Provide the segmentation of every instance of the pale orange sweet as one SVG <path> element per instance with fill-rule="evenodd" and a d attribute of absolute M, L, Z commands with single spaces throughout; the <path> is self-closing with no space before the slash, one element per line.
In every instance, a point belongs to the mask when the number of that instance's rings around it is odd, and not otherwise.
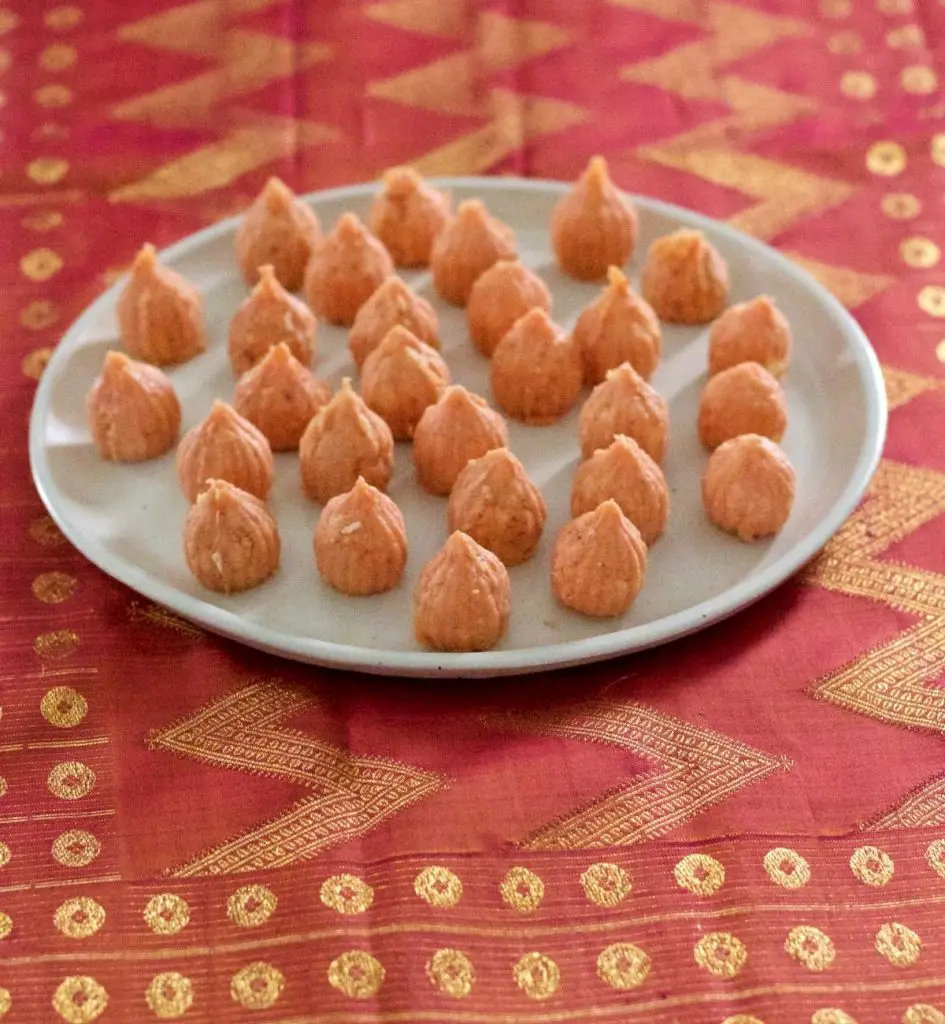
<path fill-rule="evenodd" d="M 418 642 L 434 650 L 456 652 L 483 651 L 492 648 L 506 633 L 509 621 L 511 600 L 509 575 L 501 560 L 470 537 L 458 531 L 451 534 L 444 546 L 423 569 L 415 590 L 414 631 Z"/>
<path fill-rule="evenodd" d="M 279 568 L 281 544 L 276 522 L 260 499 L 224 480 L 210 479 L 190 509 L 184 527 L 184 552 L 189 569 L 202 585 L 211 590 L 228 594 L 247 590 L 265 581 Z"/>
<path fill-rule="evenodd" d="M 753 361 L 763 366 L 775 377 L 781 376 L 787 368 L 792 346 L 792 333 L 788 321 L 769 296 L 763 295 L 749 301 L 731 306 L 713 323 L 709 337 L 709 373 L 713 375 L 739 363 Z"/>
<path fill-rule="evenodd" d="M 234 406 L 236 411 L 260 429 L 267 438 L 274 451 L 285 451 L 297 449 L 303 432 L 312 418 L 331 398 L 331 388 L 295 358 L 287 345 L 283 342 L 270 349 L 260 362 L 242 376 L 235 387 Z"/>
<path fill-rule="evenodd" d="M 551 582 L 554 595 L 566 607 L 591 617 L 613 617 L 623 614 L 633 603 L 645 583 L 647 566 L 647 548 L 638 529 L 623 513 L 615 501 L 607 500 L 594 509 L 572 520 L 562 528 L 557 537 L 552 556 Z"/>
<path fill-rule="evenodd" d="M 724 442 L 741 434 L 758 434 L 779 443 L 787 427 L 787 401 L 780 384 L 770 373 L 757 363 L 745 362 L 729 368 L 710 378 L 702 393 L 699 410 L 698 427 L 700 439 L 705 447 L 714 449 Z"/>
<path fill-rule="evenodd" d="M 437 315 L 429 302 L 412 291 L 399 276 L 389 276 L 375 291 L 358 311 L 349 333 L 348 344 L 356 365 L 361 368 L 370 352 L 374 350 L 394 327 L 402 325 L 422 341 L 434 348 L 439 348 Z"/>
<path fill-rule="evenodd" d="M 569 192 L 556 203 L 551 218 L 551 238 L 559 265 L 564 272 L 580 280 L 593 280 L 603 277 L 610 265 L 621 266 L 629 260 L 635 247 L 638 225 L 637 213 L 631 201 L 617 190 L 610 180 L 606 160 L 599 155 L 591 158 L 584 172 Z"/>
<path fill-rule="evenodd" d="M 657 239 L 650 245 L 642 276 L 642 294 L 663 321 L 691 325 L 706 323 L 719 316 L 728 301 L 729 279 L 727 263 L 700 231 L 682 229 Z"/>
<path fill-rule="evenodd" d="M 447 197 L 426 182 L 411 167 L 394 167 L 383 174 L 383 191 L 377 195 L 370 210 L 369 225 L 373 234 L 384 244 L 397 266 L 405 268 L 427 266 L 434 240 L 449 219 L 450 209 Z"/>
<path fill-rule="evenodd" d="M 618 434 L 632 437 L 655 462 L 663 463 L 668 445 L 669 413 L 667 403 L 627 362 L 607 373 L 605 380 L 596 386 L 582 408 L 579 423 L 580 447 L 584 458 L 590 458 L 597 449 L 608 447 Z"/>
<path fill-rule="evenodd" d="M 497 448 L 468 463 L 458 476 L 450 495 L 448 506 L 448 522 L 450 531 L 461 531 L 495 554 L 508 566 L 518 565 L 531 558 L 540 540 L 547 517 L 547 508 L 540 491 L 529 478 L 523 465 L 507 448 Z"/>
<path fill-rule="evenodd" d="M 404 519 L 395 502 L 360 476 L 352 489 L 329 500 L 320 514 L 314 536 L 314 552 L 318 570 L 325 582 L 338 591 L 353 596 L 367 596 L 387 591 L 398 585 L 407 561 L 407 543 Z"/>
<path fill-rule="evenodd" d="M 183 364 L 206 349 L 206 334 L 202 301 L 196 289 L 178 273 L 159 264 L 154 246 L 146 243 L 133 261 L 130 277 L 117 302 L 117 317 L 122 341 L 129 354 L 134 358 L 157 365 Z"/>
<path fill-rule="evenodd" d="M 455 305 L 464 306 L 477 279 L 498 260 L 510 260 L 516 258 L 516 243 L 513 229 L 488 213 L 484 204 L 479 199 L 469 199 L 460 203 L 455 216 L 450 220 L 437 237 L 432 248 L 430 263 L 435 289 L 442 298 Z"/>
<path fill-rule="evenodd" d="M 321 237 L 321 228 L 316 212 L 298 200 L 293 192 L 280 179 L 273 177 L 266 184 L 247 211 L 236 233 L 235 242 L 237 262 L 247 283 L 254 284 L 259 276 L 259 267 L 272 264 L 276 278 L 288 291 L 296 291 L 302 286 L 305 270 L 314 248 Z"/>
<path fill-rule="evenodd" d="M 299 448 L 302 488 L 307 497 L 323 505 L 331 498 L 350 490 L 361 476 L 368 483 L 382 490 L 386 489 L 393 470 L 394 444 L 390 429 L 382 418 L 368 408 L 363 399 L 354 392 L 349 379 L 345 378 L 340 389 L 310 422 L 301 439 Z"/>
<path fill-rule="evenodd" d="M 551 320 L 545 310 L 536 307 L 517 320 L 499 343 L 492 356 L 490 377 L 492 390 L 497 404 L 504 412 L 515 419 L 534 425 L 546 425 L 557 421 L 571 409 L 579 397 L 583 382 L 583 365 L 580 351 L 573 339 Z"/>
<path fill-rule="evenodd" d="M 109 351 L 105 358 L 101 374 L 93 384 L 86 398 L 87 419 L 93 440 L 103 459 L 120 462 L 139 462 L 158 457 L 171 449 L 177 440 L 181 418 L 181 407 L 171 382 L 161 370 L 147 363 L 137 362 L 118 352 Z"/>
<path fill-rule="evenodd" d="M 466 310 L 469 333 L 478 350 L 487 357 L 491 356 L 499 342 L 517 320 L 531 309 L 538 307 L 550 313 L 552 306 L 552 296 L 544 282 L 532 271 L 518 260 L 498 260 L 477 279 L 470 292 Z"/>
<path fill-rule="evenodd" d="M 573 336 L 580 348 L 584 362 L 585 382 L 592 386 L 604 381 L 607 372 L 625 362 L 629 362 L 645 380 L 649 380 L 659 363 L 661 352 L 661 330 L 658 318 L 650 306 L 634 292 L 627 277 L 614 265 L 607 270 L 608 284 L 595 301 L 581 312 L 574 329 Z"/>
<path fill-rule="evenodd" d="M 404 327 L 395 326 L 364 363 L 361 385 L 362 396 L 369 407 L 386 421 L 396 440 L 410 440 L 424 411 L 436 402 L 450 382 L 450 373 L 446 363 L 437 351 L 424 343 Z"/>
<path fill-rule="evenodd" d="M 508 443 L 507 426 L 502 416 L 490 407 L 482 397 L 472 394 L 460 385 L 450 385 L 436 403 L 425 410 L 415 430 L 412 451 L 417 476 L 421 486 L 432 494 L 444 496 L 449 494 L 458 475 L 470 460 L 478 458 L 494 448 L 506 447 Z"/>
<path fill-rule="evenodd" d="M 608 499 L 614 500 L 623 512 L 638 529 L 645 543 L 650 546 L 660 537 L 666 526 L 670 504 L 667 484 L 661 469 L 654 461 L 632 438 L 618 435 L 608 447 L 598 450 L 578 467 L 573 482 L 571 498 L 571 516 L 576 518 L 595 509 Z"/>
<path fill-rule="evenodd" d="M 386 278 L 394 273 L 393 261 L 384 246 L 367 231 L 357 216 L 349 212 L 341 216 L 332 232 L 321 240 L 314 250 L 307 266 L 304 283 L 305 296 L 315 313 L 332 324 L 351 326 L 359 310 Z"/>
<path fill-rule="evenodd" d="M 744 541 L 752 541 L 778 533 L 789 517 L 794 501 L 796 486 L 796 474 L 785 453 L 772 441 L 758 435 L 747 434 L 738 436 L 720 445 L 709 458 L 702 481 L 703 505 L 710 520 L 723 531 L 734 534 Z"/>
<path fill-rule="evenodd" d="M 178 446 L 176 462 L 180 485 L 189 501 L 194 502 L 208 480 L 213 479 L 224 480 L 263 500 L 267 498 L 274 480 L 274 463 L 270 445 L 262 431 L 236 412 L 230 405 L 218 400 L 205 420 L 186 433 Z"/>
<path fill-rule="evenodd" d="M 308 367 L 314 353 L 317 325 L 315 317 L 304 303 L 288 293 L 277 279 L 272 264 L 259 267 L 259 280 L 252 292 L 240 305 L 230 324 L 228 342 L 229 355 L 234 374 L 240 376 L 253 367 L 273 347 L 281 343 L 287 344 L 295 358 Z"/>

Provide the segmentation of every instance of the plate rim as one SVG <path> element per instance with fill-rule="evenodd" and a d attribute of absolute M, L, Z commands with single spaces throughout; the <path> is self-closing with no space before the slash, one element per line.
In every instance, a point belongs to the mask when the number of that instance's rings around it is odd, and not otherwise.
<path fill-rule="evenodd" d="M 714 234 L 774 261 L 831 312 L 849 341 L 865 389 L 867 429 L 860 452 L 840 495 L 814 529 L 770 566 L 714 597 L 651 622 L 585 638 L 535 647 L 462 653 L 374 649 L 313 638 L 289 638 L 271 627 L 243 620 L 237 613 L 218 607 L 162 582 L 73 528 L 56 503 L 57 488 L 47 462 L 41 429 L 48 415 L 52 385 L 58 363 L 67 359 L 62 341 L 93 319 L 104 306 L 113 306 L 128 277 L 124 275 L 84 309 L 62 334 L 35 394 L 29 422 L 29 461 L 34 484 L 51 518 L 75 548 L 102 571 L 141 595 L 206 628 L 250 647 L 313 665 L 370 674 L 409 677 L 469 678 L 520 675 L 596 662 L 660 646 L 734 615 L 786 582 L 822 548 L 859 504 L 880 461 L 888 423 L 886 391 L 878 356 L 862 328 L 848 310 L 814 277 L 771 246 L 719 220 L 669 202 L 625 192 L 639 206 Z M 563 195 L 574 183 L 549 179 L 500 176 L 452 176 L 427 179 L 438 187 L 488 191 L 514 189 Z M 235 229 L 243 215 L 236 214 L 191 234 L 160 251 L 160 258 L 171 261 Z M 307 193 L 298 197 L 307 204 L 375 194 L 377 180 Z"/>

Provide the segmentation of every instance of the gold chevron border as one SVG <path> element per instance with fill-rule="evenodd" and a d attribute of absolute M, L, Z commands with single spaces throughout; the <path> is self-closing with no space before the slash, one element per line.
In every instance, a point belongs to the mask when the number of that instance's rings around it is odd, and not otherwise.
<path fill-rule="evenodd" d="M 281 867 L 314 857 L 323 850 L 361 836 L 400 811 L 446 786 L 443 776 L 390 759 L 355 756 L 304 733 L 283 727 L 281 721 L 315 702 L 311 693 L 302 687 L 286 685 L 275 679 L 253 682 L 205 706 L 181 722 L 155 732 L 149 738 L 150 747 L 230 770 L 279 778 L 316 792 L 246 833 L 232 838 L 169 872 L 178 877 L 230 874 Z"/>
<path fill-rule="evenodd" d="M 533 850 L 572 849 L 634 844 L 666 834 L 704 810 L 747 785 L 761 781 L 775 771 L 790 769 L 792 763 L 786 758 L 769 755 L 715 731 L 698 727 L 635 701 L 598 701 L 551 712 L 535 714 L 511 712 L 486 718 L 490 725 L 503 729 L 602 744 L 624 749 L 658 766 L 570 814 L 537 830 L 519 845 Z"/>

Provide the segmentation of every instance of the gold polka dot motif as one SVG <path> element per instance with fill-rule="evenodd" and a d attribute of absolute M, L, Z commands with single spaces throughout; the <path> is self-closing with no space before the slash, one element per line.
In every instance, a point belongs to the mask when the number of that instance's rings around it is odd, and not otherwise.
<path fill-rule="evenodd" d="M 13 919 L 7 914 L 3 912 L 0 912 L 0 940 L 7 938 L 13 930 Z"/>
<path fill-rule="evenodd" d="M 820 13 L 825 18 L 836 20 L 841 20 L 850 16 L 853 9 L 852 0 L 821 0 L 820 5 Z"/>
<path fill-rule="evenodd" d="M 101 851 L 101 846 L 98 840 L 92 833 L 82 830 L 70 830 L 60 834 L 54 841 L 51 848 L 51 853 L 54 860 L 62 866 L 73 867 L 86 867 L 97 858 Z"/>
<path fill-rule="evenodd" d="M 852 872 L 857 879 L 865 884 L 875 887 L 885 886 L 892 879 L 894 871 L 894 864 L 890 856 L 874 846 L 863 846 L 854 850 L 850 858 L 849 865 Z"/>
<path fill-rule="evenodd" d="M 870 172 L 882 177 L 893 177 L 899 175 L 905 168 L 908 162 L 906 152 L 900 144 L 893 141 L 879 141 L 870 146 L 866 154 L 866 166 Z"/>
<path fill-rule="evenodd" d="M 857 1024 L 854 1018 L 843 1010 L 838 1008 L 823 1008 L 814 1012 L 811 1018 L 811 1024 Z"/>
<path fill-rule="evenodd" d="M 611 908 L 619 905 L 632 891 L 632 879 L 627 870 L 613 863 L 602 862 L 593 864 L 580 876 L 581 883 L 588 900 L 598 906 Z"/>
<path fill-rule="evenodd" d="M 816 927 L 803 925 L 791 929 L 786 939 L 784 947 L 786 952 L 796 961 L 814 972 L 821 972 L 827 969 L 835 958 L 836 952 L 833 942 L 826 934 Z"/>
<path fill-rule="evenodd" d="M 830 52 L 837 55 L 851 55 L 859 53 L 863 47 L 863 43 L 862 39 L 856 32 L 850 31 L 843 31 L 834 34 L 829 37 L 827 41 L 827 47 Z"/>
<path fill-rule="evenodd" d="M 22 225 L 32 231 L 43 232 L 49 231 L 61 225 L 64 221 L 64 216 L 60 211 L 52 210 L 46 210 L 26 215 L 21 222 Z"/>
<path fill-rule="evenodd" d="M 766 1024 L 761 1019 L 749 1014 L 737 1014 L 727 1018 L 721 1024 Z"/>
<path fill-rule="evenodd" d="M 457 905 L 462 897 L 463 887 L 461 879 L 450 870 L 441 866 L 435 865 L 423 869 L 416 877 L 414 881 L 414 888 L 416 895 L 432 906 L 438 908 L 451 908 Z"/>
<path fill-rule="evenodd" d="M 788 848 L 778 847 L 768 851 L 763 858 L 763 866 L 771 881 L 787 889 L 800 889 L 810 881 L 811 874 L 810 867 L 806 859 L 796 852 Z"/>
<path fill-rule="evenodd" d="M 891 922 L 882 925 L 876 934 L 874 942 L 876 950 L 892 964 L 898 967 L 904 967 L 911 966 L 919 959 L 922 948 L 922 942 L 920 938 L 913 930 L 898 922 Z"/>
<path fill-rule="evenodd" d="M 8 790 L 8 785 L 6 779 L 2 776 L 0 776 L 0 797 L 5 796 Z"/>
<path fill-rule="evenodd" d="M 905 92 L 916 95 L 928 95 L 935 92 L 938 87 L 938 77 L 933 69 L 924 65 L 914 65 L 902 69 L 899 78 L 900 84 Z"/>
<path fill-rule="evenodd" d="M 560 985 L 560 969 L 552 958 L 539 952 L 529 952 L 519 959 L 513 968 L 513 977 L 515 982 L 528 998 L 538 1001 L 543 1001 L 553 997 Z"/>
<path fill-rule="evenodd" d="M 11 860 L 12 854 L 10 847 L 5 842 L 0 842 L 0 868 L 3 868 L 7 866 Z"/>
<path fill-rule="evenodd" d="M 651 960 L 644 950 L 634 944 L 623 942 L 619 942 L 606 947 L 597 957 L 597 972 L 599 977 L 612 988 L 619 990 L 628 990 L 639 986 L 646 980 L 651 968 Z"/>
<path fill-rule="evenodd" d="M 71 728 L 80 724 L 86 716 L 88 709 L 88 705 L 84 696 L 72 688 L 65 686 L 58 686 L 48 690 L 40 702 L 40 711 L 46 721 L 58 728 Z"/>
<path fill-rule="evenodd" d="M 715 977 L 728 979 L 736 976 L 743 968 L 748 956 L 746 947 L 736 936 L 726 932 L 711 932 L 699 939 L 694 948 L 694 958 L 696 963 Z"/>
<path fill-rule="evenodd" d="M 29 534 L 32 540 L 44 548 L 54 548 L 63 546 L 68 543 L 65 537 L 48 514 L 38 518 L 31 523 L 29 529 Z"/>
<path fill-rule="evenodd" d="M 892 49 L 903 49 L 915 47 L 921 47 L 925 45 L 925 36 L 921 27 L 915 24 L 908 24 L 889 30 L 885 37 L 886 45 Z"/>
<path fill-rule="evenodd" d="M 27 167 L 27 174 L 31 180 L 41 185 L 50 185 L 58 183 L 69 171 L 69 163 L 66 159 L 57 157 L 39 157 L 30 162 Z"/>
<path fill-rule="evenodd" d="M 69 1024 L 89 1024 L 103 1014 L 108 1004 L 108 994 L 104 987 L 91 976 L 68 976 L 59 984 L 52 997 L 53 1009 Z"/>
<path fill-rule="evenodd" d="M 540 877 L 529 869 L 521 866 L 509 869 L 500 885 L 500 891 L 503 901 L 509 906 L 522 913 L 531 913 L 538 909 L 544 896 L 544 885 Z"/>
<path fill-rule="evenodd" d="M 69 4 L 53 7 L 44 14 L 44 21 L 47 27 L 60 31 L 70 30 L 78 25 L 84 17 L 82 9 L 78 6 Z"/>
<path fill-rule="evenodd" d="M 47 787 L 52 794 L 60 799 L 73 800 L 81 799 L 88 795 L 93 790 L 96 779 L 95 773 L 84 763 L 76 761 L 58 763 L 51 770 L 47 778 Z"/>
<path fill-rule="evenodd" d="M 932 137 L 930 143 L 930 151 L 933 162 L 941 166 L 945 166 L 945 133 L 935 133 Z"/>
<path fill-rule="evenodd" d="M 155 975 L 145 993 L 145 1001 L 156 1017 L 163 1020 L 176 1019 L 184 1016 L 193 1004 L 193 986 L 190 979 L 176 971 L 170 971 Z"/>
<path fill-rule="evenodd" d="M 868 72 L 856 70 L 851 70 L 844 73 L 840 79 L 840 91 L 847 97 L 860 100 L 870 99 L 877 93 L 877 83 L 875 78 Z"/>
<path fill-rule="evenodd" d="M 21 310 L 19 318 L 20 324 L 30 330 L 39 331 L 45 329 L 58 321 L 60 314 L 58 308 L 50 300 L 35 300 L 31 302 Z"/>
<path fill-rule="evenodd" d="M 714 894 L 723 884 L 725 879 L 724 866 L 713 857 L 703 854 L 690 854 L 679 860 L 674 868 L 674 875 L 678 886 L 696 895 L 707 896 Z"/>
<path fill-rule="evenodd" d="M 359 950 L 352 950 L 343 953 L 332 961 L 328 969 L 328 980 L 331 986 L 348 997 L 354 999 L 367 999 L 375 995 L 382 985 L 385 975 L 385 970 L 382 964 L 369 953 Z"/>
<path fill-rule="evenodd" d="M 901 1024 L 945 1024 L 945 1012 L 930 1004 L 916 1003 L 907 1007 L 901 1019 Z"/>
<path fill-rule="evenodd" d="M 265 1009 L 275 1004 L 284 989 L 285 977 L 281 971 L 264 961 L 256 961 L 235 973 L 231 980 L 231 998 L 243 1007 L 254 1010 Z"/>
<path fill-rule="evenodd" d="M 45 660 L 57 660 L 72 655 L 79 645 L 79 636 L 74 630 L 62 629 L 39 635 L 34 642 L 34 650 L 37 655 Z"/>
<path fill-rule="evenodd" d="M 0 987 L 0 1018 L 4 1017 L 10 1010 L 12 1006 L 12 996 L 8 989 Z"/>
<path fill-rule="evenodd" d="M 907 220 L 914 219 L 922 211 L 922 205 L 920 200 L 912 194 L 899 192 L 886 194 L 880 201 L 881 212 L 887 217 L 894 220 Z"/>
<path fill-rule="evenodd" d="M 165 892 L 152 897 L 145 906 L 143 914 L 146 923 L 153 933 L 161 935 L 171 935 L 176 934 L 186 927 L 190 919 L 190 913 L 189 906 L 183 898 L 175 894 Z"/>
<path fill-rule="evenodd" d="M 60 905 L 54 915 L 54 926 L 65 936 L 75 939 L 84 939 L 96 934 L 105 923 L 106 915 L 105 909 L 94 899 L 82 896 L 67 900 Z"/>
<path fill-rule="evenodd" d="M 48 280 L 60 271 L 63 265 L 63 259 L 53 250 L 42 246 L 29 252 L 20 259 L 20 267 L 24 275 L 31 280 L 40 282 Z"/>
<path fill-rule="evenodd" d="M 945 878 L 945 839 L 938 839 L 933 841 L 928 846 L 925 854 L 928 865 L 942 878 Z"/>
<path fill-rule="evenodd" d="M 6 35 L 18 26 L 20 21 L 19 17 L 14 13 L 7 9 L 0 9 L 0 36 Z"/>
<path fill-rule="evenodd" d="M 320 887 L 320 900 L 326 906 L 343 915 L 348 915 L 364 913 L 373 904 L 374 892 L 371 886 L 356 876 L 345 873 L 328 877 Z"/>
<path fill-rule="evenodd" d="M 51 83 L 40 87 L 34 91 L 33 98 L 37 105 L 44 108 L 61 108 L 73 103 L 73 94 L 70 88 L 60 83 Z"/>
<path fill-rule="evenodd" d="M 911 13 L 914 9 L 914 4 L 913 0 L 876 0 L 876 6 L 877 10 L 884 14 L 893 15 L 901 15 Z"/>
<path fill-rule="evenodd" d="M 69 599 L 75 592 L 78 582 L 76 578 L 66 573 L 55 571 L 40 574 L 34 578 L 31 588 L 34 596 L 43 603 L 50 604 L 59 604 Z"/>
<path fill-rule="evenodd" d="M 76 47 L 66 44 L 55 43 L 48 46 L 41 51 L 38 58 L 40 67 L 44 70 L 50 72 L 59 72 L 69 69 L 76 63 L 77 57 Z"/>
<path fill-rule="evenodd" d="M 917 297 L 917 303 L 922 311 L 935 318 L 945 318 L 945 287 L 936 285 L 927 285 L 920 290 Z"/>
<path fill-rule="evenodd" d="M 251 884 L 236 890 L 229 898 L 227 905 L 227 914 L 232 922 L 243 928 L 257 927 L 265 923 L 275 911 L 278 901 L 276 895 L 269 889 L 259 884 Z"/>
<path fill-rule="evenodd" d="M 475 982 L 475 971 L 472 963 L 466 955 L 457 949 L 444 948 L 436 951 L 426 966 L 426 973 L 431 982 L 444 994 L 456 999 L 464 998 L 469 995 Z"/>
<path fill-rule="evenodd" d="M 21 372 L 30 379 L 38 381 L 44 372 L 52 356 L 52 349 L 44 347 L 35 350 L 27 355 L 21 362 Z"/>

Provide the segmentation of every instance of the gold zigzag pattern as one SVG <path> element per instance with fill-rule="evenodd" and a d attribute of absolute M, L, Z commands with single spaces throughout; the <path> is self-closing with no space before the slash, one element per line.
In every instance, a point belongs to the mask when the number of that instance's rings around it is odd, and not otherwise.
<path fill-rule="evenodd" d="M 844 201 L 855 191 L 850 183 L 816 176 L 789 165 L 737 150 L 733 144 L 740 136 L 763 129 L 786 125 L 819 109 L 814 99 L 781 91 L 722 72 L 726 65 L 759 52 L 779 40 L 806 35 L 812 30 L 804 23 L 722 2 L 697 3 L 686 0 L 610 0 L 615 3 L 671 21 L 709 27 L 707 38 L 685 44 L 665 54 L 623 69 L 622 79 L 653 85 L 689 100 L 726 104 L 731 113 L 658 144 L 641 147 L 640 154 L 654 162 L 694 174 L 714 184 L 744 193 L 759 201 L 730 219 L 735 226 L 762 239 L 772 238 L 803 216 L 824 210 Z"/>
<path fill-rule="evenodd" d="M 307 690 L 272 680 L 252 683 L 202 708 L 186 720 L 151 734 L 150 746 L 231 770 L 279 778 L 316 791 L 274 818 L 206 852 L 170 872 L 179 877 L 238 873 L 281 867 L 310 858 L 327 848 L 353 839 L 446 785 L 441 775 L 389 759 L 355 756 L 301 732 L 282 727 L 279 722 L 314 702 Z"/>
<path fill-rule="evenodd" d="M 304 43 L 300 45 L 260 33 L 230 28 L 225 18 L 261 10 L 286 0 L 236 0 L 222 12 L 218 0 L 197 0 L 119 28 L 119 40 L 213 61 L 219 66 L 187 79 L 120 103 L 111 110 L 114 119 L 147 123 L 166 128 L 197 128 L 221 132 L 221 138 L 159 167 L 144 178 L 111 192 L 111 202 L 141 202 L 188 196 L 223 187 L 244 174 L 296 151 L 300 147 L 315 146 L 338 138 L 335 128 L 302 120 L 235 113 L 221 120 L 219 105 L 330 58 L 332 49 L 324 44 Z"/>
<path fill-rule="evenodd" d="M 884 461 L 873 481 L 866 500 L 801 577 L 808 583 L 851 596 L 862 597 L 916 616 L 920 620 L 890 641 L 870 650 L 819 680 L 811 690 L 814 697 L 884 722 L 945 735 L 945 691 L 930 684 L 942 674 L 945 663 L 945 575 L 880 558 L 891 547 L 945 512 L 945 473 Z M 868 826 L 890 828 L 945 823 L 945 783 L 935 777 Z"/>
<path fill-rule="evenodd" d="M 559 820 L 540 829 L 520 844 L 527 849 L 571 849 L 633 844 L 663 835 L 745 786 L 760 781 L 773 772 L 790 768 L 790 761 L 767 754 L 717 732 L 694 726 L 635 701 L 591 702 L 565 710 L 536 714 L 511 713 L 487 719 L 494 726 L 525 732 L 604 744 L 629 751 L 659 766 Z"/>

